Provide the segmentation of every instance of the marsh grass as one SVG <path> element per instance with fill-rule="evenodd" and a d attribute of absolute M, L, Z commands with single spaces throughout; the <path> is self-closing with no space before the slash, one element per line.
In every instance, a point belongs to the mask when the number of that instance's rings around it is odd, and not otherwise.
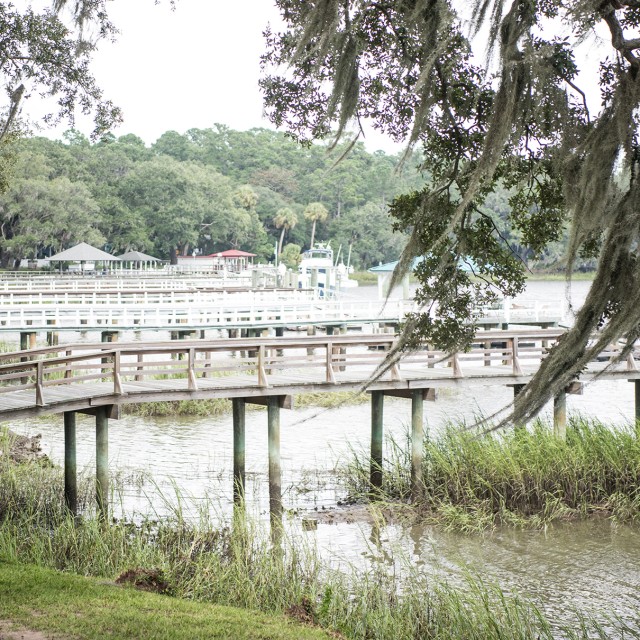
<path fill-rule="evenodd" d="M 356 639 L 403 640 L 422 638 L 485 640 L 498 639 L 509 640 L 608 637 L 593 619 L 576 616 L 571 625 L 551 624 L 538 609 L 529 602 L 470 575 L 455 588 L 431 576 L 408 558 L 396 557 L 391 565 L 376 562 L 367 569 L 350 568 L 339 572 L 328 567 L 303 535 L 284 531 L 281 543 L 274 545 L 266 529 L 237 511 L 229 521 L 220 521 L 210 503 L 200 501 L 195 509 L 187 508 L 180 496 L 163 498 L 173 505 L 164 519 L 123 520 L 105 525 L 93 513 L 92 482 L 82 481 L 82 516 L 74 519 L 66 512 L 63 501 L 63 479 L 61 470 L 32 463 L 18 466 L 11 464 L 5 454 L 0 457 L 0 561 L 21 563 L 112 580 L 127 570 L 149 569 L 161 575 L 167 591 L 172 597 L 277 613 L 285 612 Z M 619 623 L 611 622 L 612 638 L 636 636 L 621 635 Z M 184 513 L 196 513 L 188 520 Z"/>
<path fill-rule="evenodd" d="M 230 400 L 219 398 L 209 399 L 152 402 L 147 403 L 124 405 L 124 414 L 142 417 L 156 417 L 189 416 L 195 417 L 218 416 L 230 414 L 232 405 Z M 369 397 L 365 394 L 357 394 L 350 392 L 339 392 L 335 393 L 307 393 L 295 395 L 295 408 L 303 408 L 314 407 L 331 409 L 345 405 L 355 405 L 367 403 Z M 250 410 L 261 410 L 259 406 L 250 404 L 246 406 Z"/>
<path fill-rule="evenodd" d="M 611 427 L 594 420 L 575 418 L 569 421 L 566 441 L 556 437 L 549 426 L 539 421 L 527 430 L 483 434 L 458 426 L 450 426 L 438 437 L 425 439 L 423 465 L 423 492 L 415 507 L 420 516 L 450 528 L 464 531 L 481 530 L 501 524 L 539 527 L 560 519 L 583 518 L 595 514 L 608 516 L 617 521 L 636 522 L 640 519 L 640 437 L 635 427 Z M 386 457 L 383 467 L 383 490 L 380 498 L 392 502 L 408 502 L 410 495 L 410 443 L 408 435 L 403 442 L 387 438 Z M 366 452 L 355 452 L 351 461 L 343 471 L 343 480 L 352 499 L 363 500 L 368 494 L 369 461 Z"/>

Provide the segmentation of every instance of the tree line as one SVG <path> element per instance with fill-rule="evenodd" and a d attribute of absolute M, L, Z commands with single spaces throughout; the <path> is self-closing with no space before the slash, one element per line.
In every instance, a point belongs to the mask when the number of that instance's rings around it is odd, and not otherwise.
<path fill-rule="evenodd" d="M 104 136 L 95 144 L 76 130 L 69 130 L 60 141 L 36 136 L 17 141 L 12 174 L 7 190 L 0 197 L 0 265 L 13 268 L 20 259 L 42 257 L 84 241 L 116 254 L 136 249 L 175 262 L 178 255 L 207 254 L 232 247 L 253 252 L 263 261 L 273 260 L 275 246 L 294 257 L 313 242 L 330 242 L 336 251 L 342 246 L 345 257 L 351 248 L 351 262 L 360 269 L 398 258 L 404 240 L 401 234 L 393 234 L 387 207 L 392 199 L 420 179 L 414 165 L 402 174 L 397 171 L 399 157 L 381 152 L 370 153 L 358 142 L 344 161 L 335 164 L 343 149 L 330 154 L 323 143 L 302 147 L 283 134 L 262 128 L 240 132 L 219 124 L 209 129 L 192 129 L 183 134 L 170 130 L 148 147 L 138 135 Z"/>

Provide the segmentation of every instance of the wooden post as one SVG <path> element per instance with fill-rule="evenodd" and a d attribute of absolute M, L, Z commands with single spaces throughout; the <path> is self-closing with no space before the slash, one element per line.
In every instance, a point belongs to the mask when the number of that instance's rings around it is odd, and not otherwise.
<path fill-rule="evenodd" d="M 281 473 L 280 444 L 280 411 L 279 398 L 276 396 L 269 396 L 267 400 L 268 424 L 268 453 L 269 461 L 268 465 L 269 481 L 269 494 L 270 516 L 272 535 L 277 537 L 282 526 L 282 516 Z"/>
<path fill-rule="evenodd" d="M 245 493 L 245 414 L 246 404 L 244 398 L 232 398 L 233 427 L 233 500 L 237 506 L 243 502 Z"/>
<path fill-rule="evenodd" d="M 49 331 L 46 335 L 47 345 L 50 346 L 57 346 L 59 341 L 58 332 L 53 331 Z M 51 320 L 47 320 L 47 324 L 51 325 L 55 325 L 56 323 L 55 319 Z"/>
<path fill-rule="evenodd" d="M 311 325 L 307 326 L 307 336 L 314 336 L 316 335 L 316 331 L 315 327 L 316 326 Z M 307 348 L 307 355 L 309 356 L 313 356 L 314 354 L 314 348 L 310 347 L 312 348 Z"/>
<path fill-rule="evenodd" d="M 73 516 L 77 516 L 77 470 L 76 447 L 76 414 L 73 410 L 63 413 L 64 423 L 64 494 L 66 507 Z"/>
<path fill-rule="evenodd" d="M 278 337 L 283 337 L 284 335 L 284 327 L 280 326 L 275 328 L 275 336 Z M 284 353 L 282 349 L 276 349 L 276 356 L 278 357 L 282 357 Z"/>
<path fill-rule="evenodd" d="M 98 517 L 105 522 L 108 522 L 108 506 L 109 488 L 108 465 L 108 419 L 106 407 L 99 407 L 96 413 L 96 494 Z"/>
<path fill-rule="evenodd" d="M 371 391 L 371 436 L 370 459 L 370 487 L 372 496 L 376 496 L 382 487 L 383 440 L 383 418 L 384 392 L 380 391 Z"/>
<path fill-rule="evenodd" d="M 554 434 L 562 439 L 566 439 L 567 410 L 566 409 L 566 391 L 564 390 L 554 398 Z"/>
<path fill-rule="evenodd" d="M 637 423 L 640 419 L 640 379 L 634 380 L 635 400 L 635 419 Z"/>
<path fill-rule="evenodd" d="M 20 332 L 20 350 L 25 351 L 35 347 L 35 338 L 36 334 L 33 332 Z M 20 380 L 20 384 L 25 385 L 29 383 L 29 377 L 21 377 Z M 21 356 L 20 361 L 25 362 L 31 360 L 32 358 L 28 356 Z"/>
<path fill-rule="evenodd" d="M 411 441 L 412 445 L 411 458 L 411 497 L 414 502 L 419 498 L 422 488 L 422 473 L 423 443 L 424 431 L 423 427 L 424 411 L 424 390 L 418 389 L 411 392 L 411 414 L 412 426 Z"/>

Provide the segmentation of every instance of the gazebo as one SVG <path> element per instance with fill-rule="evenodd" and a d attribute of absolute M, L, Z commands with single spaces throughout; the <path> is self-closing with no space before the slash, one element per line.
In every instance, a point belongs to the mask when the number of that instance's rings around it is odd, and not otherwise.
<path fill-rule="evenodd" d="M 138 251 L 130 251 L 118 256 L 119 260 L 123 263 L 135 264 L 135 268 L 142 269 L 146 269 L 150 266 L 156 263 L 163 262 L 159 259 Z"/>
<path fill-rule="evenodd" d="M 258 255 L 244 251 L 235 249 L 230 249 L 220 252 L 210 254 L 209 257 L 220 259 L 222 265 L 227 271 L 234 272 L 240 272 L 247 268 L 249 264 L 252 264 L 254 256 Z"/>
<path fill-rule="evenodd" d="M 105 263 L 120 262 L 119 258 L 83 242 L 73 247 L 48 258 L 48 262 L 69 262 L 80 263 L 80 270 L 83 274 L 85 270 L 84 265 L 88 262 L 95 263 L 100 262 Z"/>

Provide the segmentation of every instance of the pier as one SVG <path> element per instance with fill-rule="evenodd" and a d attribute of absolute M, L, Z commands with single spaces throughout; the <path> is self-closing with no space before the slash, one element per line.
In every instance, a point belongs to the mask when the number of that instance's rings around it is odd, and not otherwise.
<path fill-rule="evenodd" d="M 0 355 L 0 421 L 44 415 L 63 415 L 65 446 L 65 497 L 71 511 L 75 510 L 75 413 L 94 414 L 96 423 L 96 500 L 103 517 L 108 515 L 108 421 L 119 417 L 121 406 L 132 403 L 219 398 L 232 399 L 233 411 L 234 454 L 233 489 L 235 502 L 242 502 L 245 478 L 244 418 L 246 405 L 252 403 L 268 406 L 270 504 L 277 520 L 281 512 L 279 411 L 295 408 L 295 395 L 308 392 L 366 391 L 371 397 L 371 457 L 370 482 L 373 495 L 381 485 L 384 396 L 406 397 L 412 428 L 412 486 L 415 497 L 420 490 L 421 454 L 424 402 L 436 400 L 438 389 L 454 387 L 470 391 L 479 385 L 502 385 L 512 387 L 515 395 L 530 379 L 551 345 L 563 334 L 561 329 L 517 329 L 480 331 L 470 352 L 449 355 L 426 346 L 404 354 L 372 383 L 372 377 L 397 339 L 391 334 L 298 336 L 121 343 L 116 342 L 82 343 L 21 350 Z M 566 393 L 581 393 L 582 383 L 598 379 L 622 378 L 635 382 L 637 416 L 640 410 L 640 373 L 635 364 L 640 355 L 638 349 L 623 362 L 611 365 L 619 350 L 614 346 L 593 362 L 580 378 L 555 399 L 554 414 L 556 435 L 563 437 L 566 420 Z"/>

